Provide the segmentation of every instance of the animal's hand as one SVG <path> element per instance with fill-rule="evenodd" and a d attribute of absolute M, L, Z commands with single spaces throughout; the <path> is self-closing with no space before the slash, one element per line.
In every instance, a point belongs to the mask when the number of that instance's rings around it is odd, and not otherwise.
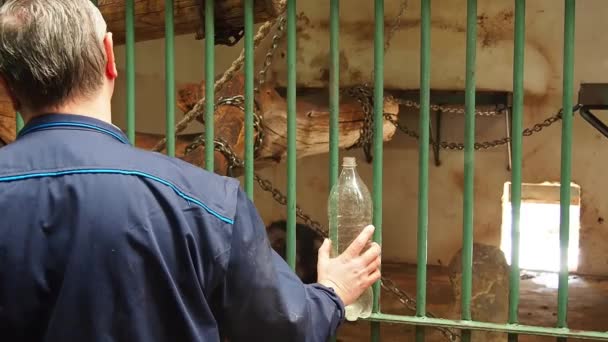
<path fill-rule="evenodd" d="M 318 256 L 318 283 L 327 287 L 333 288 L 336 293 L 341 299 L 346 306 L 354 303 L 359 296 L 369 287 L 380 278 L 381 250 L 380 246 L 376 243 L 372 243 L 370 247 L 362 255 L 361 253 L 368 244 L 374 231 L 374 227 L 370 225 L 366 227 L 347 249 L 340 255 L 335 258 L 330 258 L 331 242 L 328 238 L 319 249 Z"/>

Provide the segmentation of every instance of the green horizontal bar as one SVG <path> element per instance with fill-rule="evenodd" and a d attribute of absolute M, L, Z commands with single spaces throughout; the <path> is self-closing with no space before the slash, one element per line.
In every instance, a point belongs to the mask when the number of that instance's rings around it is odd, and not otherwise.
<path fill-rule="evenodd" d="M 514 324 L 506 324 L 492 323 L 464 320 L 452 320 L 422 317 L 392 315 L 386 314 L 373 314 L 366 320 L 382 323 L 388 323 L 407 324 L 434 327 L 442 327 L 460 329 L 522 334 L 540 336 L 548 336 L 583 339 L 593 339 L 603 341 L 608 341 L 608 332 L 600 332 L 576 330 L 561 328 L 543 327 Z"/>

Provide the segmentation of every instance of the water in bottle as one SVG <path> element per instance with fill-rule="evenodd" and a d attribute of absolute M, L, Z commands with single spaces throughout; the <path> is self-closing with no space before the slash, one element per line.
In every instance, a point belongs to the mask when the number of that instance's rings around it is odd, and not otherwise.
<path fill-rule="evenodd" d="M 343 159 L 342 170 L 338 180 L 331 190 L 328 203 L 329 223 L 331 229 L 337 228 L 337 237 L 332 238 L 333 254 L 334 257 L 342 253 L 353 241 L 361 232 L 365 227 L 372 224 L 372 215 L 373 203 L 368 189 L 357 173 L 356 164 L 356 159 L 353 157 L 346 157 Z M 346 319 L 353 322 L 359 318 L 366 318 L 371 315 L 373 295 L 370 287 L 358 298 L 356 302 L 346 307 Z M 371 241 L 370 243 L 362 252 L 369 248 Z"/>

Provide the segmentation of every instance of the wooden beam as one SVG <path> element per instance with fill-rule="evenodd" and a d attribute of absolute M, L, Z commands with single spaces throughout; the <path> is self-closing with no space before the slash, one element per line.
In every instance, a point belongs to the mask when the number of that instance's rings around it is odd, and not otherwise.
<path fill-rule="evenodd" d="M 163 38 L 165 33 L 164 6 L 165 0 L 135 0 L 135 41 L 142 41 Z M 205 0 L 174 0 L 175 35 L 198 33 L 198 38 L 201 39 L 204 32 L 201 19 L 204 15 L 203 6 Z M 243 20 L 244 16 L 242 0 L 224 0 L 215 2 L 216 12 L 215 11 L 217 41 L 220 42 L 223 33 L 241 29 L 244 25 Z M 121 45 L 125 43 L 125 0 L 99 0 L 99 8 L 108 25 L 108 31 L 112 32 L 115 45 Z M 285 10 L 286 0 L 255 0 L 254 17 L 255 23 L 260 23 L 279 16 Z"/>
<path fill-rule="evenodd" d="M 329 153 L 329 106 L 327 89 L 298 89 L 297 112 L 297 157 L 302 158 L 308 156 Z M 287 107 L 286 100 L 271 84 L 267 83 L 262 86 L 255 102 L 259 104 L 258 115 L 262 117 L 262 126 L 263 140 L 256 157 L 256 168 L 263 167 L 282 162 L 287 156 Z M 244 114 L 240 108 L 230 105 L 219 105 L 216 109 L 215 129 L 218 137 L 229 143 L 236 155 L 243 160 L 244 153 Z M 361 129 L 364 123 L 365 113 L 357 100 L 347 96 L 341 96 L 339 128 L 339 148 L 348 148 L 354 146 L 359 139 Z M 187 113 L 204 95 L 204 81 L 199 84 L 189 84 L 181 88 L 178 93 L 178 108 Z M 243 94 L 244 88 L 244 75 L 238 74 L 229 81 L 218 95 L 218 97 L 228 97 Z M 183 157 L 187 161 L 198 166 L 204 167 L 204 147 L 200 147 Z M 383 136 L 384 141 L 391 140 L 396 130 L 395 125 L 384 119 Z M 388 97 L 384 102 L 385 113 L 398 115 L 399 105 Z M 227 162 L 222 154 L 216 153 L 216 172 L 226 174 Z M 203 122 L 203 117 L 198 120 Z"/>

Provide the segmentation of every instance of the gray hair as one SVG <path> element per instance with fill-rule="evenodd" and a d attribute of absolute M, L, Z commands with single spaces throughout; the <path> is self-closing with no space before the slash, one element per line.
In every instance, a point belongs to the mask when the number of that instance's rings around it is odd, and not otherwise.
<path fill-rule="evenodd" d="M 24 107 L 36 111 L 63 104 L 79 96 L 88 97 L 101 88 L 105 69 L 106 58 L 103 46 L 103 37 L 106 31 L 106 24 L 98 9 L 88 0 L 8 0 L 0 1 L 0 72 L 9 87 Z"/>

